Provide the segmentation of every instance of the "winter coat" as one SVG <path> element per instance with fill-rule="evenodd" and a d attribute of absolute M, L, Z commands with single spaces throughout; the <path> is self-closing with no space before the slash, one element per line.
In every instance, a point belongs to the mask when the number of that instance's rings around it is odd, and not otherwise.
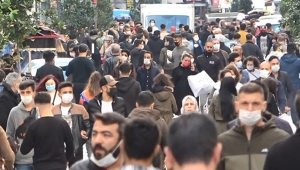
<path fill-rule="evenodd" d="M 256 56 L 260 61 L 264 61 L 264 57 L 265 58 L 262 53 L 260 49 L 257 45 L 250 41 L 247 41 L 246 43 L 242 45 L 243 55 L 247 58 L 249 56 Z"/>
<path fill-rule="evenodd" d="M 149 69 L 149 70 L 146 69 L 145 65 L 144 65 L 137 70 L 137 80 L 140 84 L 143 91 L 147 90 L 151 90 L 152 88 L 153 79 L 160 73 L 160 71 L 157 67 L 152 64 L 150 68 Z M 148 72 L 150 73 L 148 75 L 147 71 Z M 147 77 L 148 76 L 150 77 Z"/>
<path fill-rule="evenodd" d="M 167 51 L 170 50 L 168 51 L 173 51 L 173 50 L 175 47 L 175 45 L 168 45 L 161 49 L 160 53 L 159 62 L 163 69 L 168 70 L 172 70 L 174 67 L 174 63 L 170 61 L 168 63 L 167 59 L 168 61 Z M 170 60 L 172 56 L 169 56 Z"/>
<path fill-rule="evenodd" d="M 160 64 L 159 61 L 160 53 L 162 48 L 164 48 L 164 41 L 162 40 L 157 36 L 152 35 L 149 40 L 147 44 L 149 46 L 151 53 L 152 51 L 154 61 L 159 64 Z"/>
<path fill-rule="evenodd" d="M 299 89 L 300 81 L 299 74 L 300 76 L 300 60 L 297 56 L 296 54 L 284 54 L 280 60 L 280 67 L 281 71 L 285 71 L 289 75 L 291 79 L 293 84 L 296 91 Z"/>

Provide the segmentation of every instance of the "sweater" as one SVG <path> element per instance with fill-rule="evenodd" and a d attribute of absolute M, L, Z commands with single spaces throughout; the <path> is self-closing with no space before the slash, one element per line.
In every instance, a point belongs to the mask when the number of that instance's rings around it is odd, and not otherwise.
<path fill-rule="evenodd" d="M 179 47 L 175 47 L 173 50 L 172 57 L 171 61 L 172 60 L 174 64 L 174 68 L 178 66 L 181 61 L 182 53 L 185 51 L 189 53 L 190 51 L 191 53 L 191 50 L 185 46 L 181 46 Z"/>
<path fill-rule="evenodd" d="M 73 76 L 73 83 L 87 83 L 90 76 L 95 70 L 93 63 L 88 58 L 84 57 L 76 57 L 78 58 L 74 58 L 69 64 L 66 71 L 66 75 L 68 76 L 72 74 Z"/>

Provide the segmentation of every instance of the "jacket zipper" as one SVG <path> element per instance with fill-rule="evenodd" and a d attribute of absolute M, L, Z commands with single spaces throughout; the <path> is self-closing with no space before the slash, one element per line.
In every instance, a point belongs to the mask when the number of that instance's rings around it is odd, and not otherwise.
<path fill-rule="evenodd" d="M 251 154 L 250 143 L 251 145 L 250 140 L 248 140 L 248 148 L 247 146 L 248 155 L 249 169 L 250 170 L 251 170 Z"/>

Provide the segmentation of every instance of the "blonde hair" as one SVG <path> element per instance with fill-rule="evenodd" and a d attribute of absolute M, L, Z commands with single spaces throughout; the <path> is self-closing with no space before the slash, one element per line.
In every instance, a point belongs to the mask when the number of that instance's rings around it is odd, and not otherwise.
<path fill-rule="evenodd" d="M 56 39 L 56 51 L 57 53 L 61 52 L 65 52 L 64 48 L 60 39 Z"/>
<path fill-rule="evenodd" d="M 101 77 L 100 73 L 98 71 L 94 71 L 91 75 L 88 81 L 88 83 L 85 89 L 86 90 L 93 96 L 95 96 L 100 93 L 100 86 L 99 84 Z"/>
<path fill-rule="evenodd" d="M 198 103 L 195 97 L 190 95 L 188 95 L 184 97 L 182 101 L 182 106 L 180 111 L 182 115 L 183 114 L 185 113 L 184 108 L 185 104 L 187 99 L 191 99 L 195 105 L 196 107 L 196 108 L 195 112 L 199 112 L 199 108 Z"/>
<path fill-rule="evenodd" d="M 185 57 L 193 58 L 187 51 L 183 51 L 181 58 L 182 61 Z"/>

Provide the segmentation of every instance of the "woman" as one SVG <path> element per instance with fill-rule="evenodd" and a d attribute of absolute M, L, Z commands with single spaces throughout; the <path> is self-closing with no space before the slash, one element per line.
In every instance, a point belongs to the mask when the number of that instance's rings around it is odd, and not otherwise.
<path fill-rule="evenodd" d="M 189 95 L 185 97 L 184 97 L 182 101 L 182 106 L 180 110 L 181 114 L 183 114 L 191 112 L 199 112 L 199 108 L 198 103 L 195 97 L 190 95 Z"/>
<path fill-rule="evenodd" d="M 169 60 L 171 60 L 173 49 L 177 46 L 175 46 L 173 37 L 169 36 L 166 36 L 165 39 L 165 47 L 161 49 L 160 56 L 159 58 L 160 64 L 164 70 L 164 73 L 170 75 L 172 74 L 172 71 L 174 67 L 174 64 Z"/>
<path fill-rule="evenodd" d="M 91 100 L 97 95 L 101 92 L 99 83 L 101 78 L 100 72 L 96 71 L 92 73 L 88 81 L 88 83 L 85 89 L 80 95 L 80 104 L 86 107 L 90 100 Z"/>
<path fill-rule="evenodd" d="M 67 57 L 67 54 L 60 39 L 57 39 L 56 42 L 56 50 L 57 56 L 58 58 L 62 58 Z"/>
<path fill-rule="evenodd" d="M 275 79 L 273 78 L 267 78 L 262 81 L 263 85 L 264 84 L 268 87 L 269 93 L 267 104 L 267 111 L 268 111 L 274 115 L 277 116 L 279 116 L 279 111 L 277 103 L 278 103 L 277 90 L 277 83 Z"/>
<path fill-rule="evenodd" d="M 61 103 L 61 99 L 58 95 L 58 86 L 60 82 L 52 75 L 48 75 L 41 80 L 37 86 L 36 91 L 36 93 L 43 91 L 47 92 L 51 97 L 51 101 L 52 105 L 56 105 Z"/>
<path fill-rule="evenodd" d="M 221 87 L 219 91 L 219 94 L 213 97 L 212 101 L 209 108 L 209 115 L 211 115 L 214 119 L 216 122 L 218 135 L 226 131 L 228 129 L 226 128 L 228 123 L 236 118 L 235 110 L 234 106 L 234 102 L 237 95 L 237 91 L 235 85 L 235 79 L 232 77 L 224 77 L 221 82 Z"/>
<path fill-rule="evenodd" d="M 178 109 L 177 106 L 175 99 L 172 92 L 173 92 L 174 85 L 173 84 L 171 81 L 171 77 L 166 74 L 158 74 L 154 79 L 153 85 L 152 92 L 154 96 L 154 100 L 155 104 L 154 103 L 154 108 L 160 111 L 162 117 L 168 125 L 169 125 L 173 117 L 173 114 L 177 112 Z"/>
<path fill-rule="evenodd" d="M 185 51 L 184 51 L 181 58 L 181 62 L 179 64 L 172 72 L 172 78 L 174 86 L 175 86 L 174 91 L 173 93 L 176 100 L 177 106 L 179 108 L 183 107 L 181 102 L 184 97 L 188 95 L 193 95 L 193 93 L 190 88 L 187 77 L 191 75 L 193 75 L 197 74 L 197 73 L 193 64 L 191 64 L 191 62 L 192 56 Z M 178 112 L 177 110 L 177 114 L 181 114 Z"/>
<path fill-rule="evenodd" d="M 11 148 L 7 139 L 6 133 L 5 132 L 1 126 L 0 127 L 0 170 L 2 167 L 6 167 L 3 169 L 12 170 L 13 170 L 14 161 L 15 159 L 15 155 Z"/>
<path fill-rule="evenodd" d="M 247 68 L 243 70 L 246 70 L 248 73 L 250 81 L 255 80 L 259 78 L 260 78 L 260 73 L 258 68 L 259 68 L 260 63 L 258 59 L 256 59 L 258 58 L 254 56 L 250 56 L 246 58 L 243 63 L 244 68 Z"/>

